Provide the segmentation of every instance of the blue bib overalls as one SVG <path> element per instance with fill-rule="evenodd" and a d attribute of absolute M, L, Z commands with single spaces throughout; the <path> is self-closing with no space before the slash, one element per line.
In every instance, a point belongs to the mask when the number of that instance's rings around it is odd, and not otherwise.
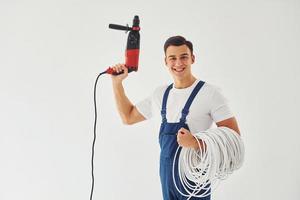
<path fill-rule="evenodd" d="M 159 140 L 161 150 L 160 157 L 160 176 L 162 188 L 163 196 L 163 200 L 179 200 L 188 199 L 178 192 L 174 184 L 172 171 L 173 169 L 173 161 L 176 151 L 178 147 L 177 138 L 177 133 L 180 128 L 184 128 L 188 130 L 190 129 L 186 123 L 186 118 L 189 112 L 189 109 L 196 95 L 201 88 L 204 84 L 204 81 L 199 81 L 189 97 L 183 109 L 182 109 L 180 121 L 175 123 L 168 123 L 166 117 L 166 107 L 168 96 L 170 91 L 174 84 L 169 85 L 164 94 L 163 99 L 161 113 L 162 118 L 162 122 L 160 127 Z M 184 189 L 180 182 L 178 174 L 178 168 L 177 164 L 178 160 L 178 156 L 177 158 L 175 168 L 175 179 L 177 187 L 184 193 L 185 193 Z M 210 195 L 203 198 L 199 198 L 193 197 L 189 199 L 193 200 L 210 200 Z"/>

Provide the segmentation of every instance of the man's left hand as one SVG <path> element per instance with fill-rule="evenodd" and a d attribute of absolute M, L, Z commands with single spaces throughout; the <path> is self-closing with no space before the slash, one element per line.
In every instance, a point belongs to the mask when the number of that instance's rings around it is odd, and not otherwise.
<path fill-rule="evenodd" d="M 186 128 L 183 128 L 179 129 L 179 130 L 177 134 L 177 141 L 180 147 L 181 145 L 181 147 L 196 148 L 194 149 L 198 148 L 198 143 L 196 139 L 189 130 L 185 129 Z"/>

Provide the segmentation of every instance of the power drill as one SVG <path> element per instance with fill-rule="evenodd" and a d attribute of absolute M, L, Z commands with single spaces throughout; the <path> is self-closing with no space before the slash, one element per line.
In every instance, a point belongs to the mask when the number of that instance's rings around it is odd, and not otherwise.
<path fill-rule="evenodd" d="M 123 30 L 127 32 L 130 31 L 127 40 L 127 45 L 125 55 L 125 65 L 128 69 L 128 72 L 137 71 L 138 69 L 139 58 L 140 40 L 140 33 L 139 35 L 140 28 L 139 26 L 140 22 L 139 17 L 135 14 L 133 21 L 133 26 L 131 27 L 114 24 L 109 24 L 109 28 L 119 30 Z M 113 70 L 113 68 L 109 67 L 106 71 L 106 73 L 116 75 L 122 74 L 123 72 L 118 73 Z"/>
<path fill-rule="evenodd" d="M 131 27 L 113 24 L 109 24 L 109 28 L 119 30 L 123 30 L 127 32 L 130 31 L 128 37 L 127 41 L 127 45 L 125 55 L 125 65 L 128 69 L 128 72 L 137 71 L 138 69 L 139 54 L 140 42 L 140 35 L 139 33 L 140 29 L 139 25 L 140 21 L 139 22 L 139 17 L 136 15 L 133 20 L 133 26 Z M 95 82 L 94 89 L 94 105 L 95 111 L 94 132 L 94 136 L 92 148 L 92 157 L 91 161 L 92 167 L 92 184 L 90 196 L 90 200 L 94 199 L 93 198 L 94 184 L 94 156 L 95 148 L 97 120 L 96 92 L 96 88 L 98 80 L 100 76 L 107 73 L 107 74 L 118 75 L 124 73 L 124 71 L 118 73 L 113 70 L 113 68 L 109 67 L 109 68 L 98 75 Z"/>

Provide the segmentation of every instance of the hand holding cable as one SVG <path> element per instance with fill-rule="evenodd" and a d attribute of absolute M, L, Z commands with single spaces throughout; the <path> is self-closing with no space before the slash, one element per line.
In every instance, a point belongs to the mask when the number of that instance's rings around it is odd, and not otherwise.
<path fill-rule="evenodd" d="M 173 181 L 178 192 L 189 199 L 192 197 L 204 197 L 210 195 L 212 191 L 216 188 L 219 181 L 224 179 L 235 170 L 240 168 L 244 159 L 244 147 L 243 142 L 239 134 L 238 134 L 232 129 L 225 127 L 224 126 L 193 134 L 199 142 L 199 149 L 201 148 L 200 141 L 205 142 L 205 151 L 194 150 L 190 148 L 183 148 L 179 152 L 180 146 L 176 151 L 173 161 Z M 181 184 L 184 188 L 184 192 L 179 189 L 175 180 L 175 173 L 179 174 Z M 175 165 L 178 165 L 178 171 L 175 172 Z M 189 181 L 193 181 L 194 185 L 191 185 Z M 176 163 L 176 157 L 178 157 L 178 163 Z M 200 194 L 201 190 L 206 192 Z"/>
<path fill-rule="evenodd" d="M 187 148 L 192 148 L 196 150 L 201 149 L 199 148 L 204 149 L 205 145 L 202 141 L 203 140 L 198 140 L 190 131 L 184 128 L 180 128 L 177 134 L 177 141 L 179 145 L 179 146 Z M 197 143 L 199 142 L 200 144 Z"/>

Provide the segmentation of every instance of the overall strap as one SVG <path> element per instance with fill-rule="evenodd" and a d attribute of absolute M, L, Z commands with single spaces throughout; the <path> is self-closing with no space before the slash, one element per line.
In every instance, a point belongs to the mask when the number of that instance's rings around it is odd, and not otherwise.
<path fill-rule="evenodd" d="M 163 99 L 161 112 L 162 120 L 163 122 L 167 122 L 166 113 L 166 107 L 168 96 L 170 91 L 173 86 L 173 84 L 170 84 L 167 88 L 164 94 Z"/>
<path fill-rule="evenodd" d="M 189 109 L 195 97 L 200 90 L 204 84 L 206 82 L 200 81 L 199 81 L 196 86 L 193 90 L 186 103 L 182 111 L 182 116 L 181 114 L 180 122 L 185 122 L 186 120 L 186 116 L 188 115 L 189 111 Z"/>

